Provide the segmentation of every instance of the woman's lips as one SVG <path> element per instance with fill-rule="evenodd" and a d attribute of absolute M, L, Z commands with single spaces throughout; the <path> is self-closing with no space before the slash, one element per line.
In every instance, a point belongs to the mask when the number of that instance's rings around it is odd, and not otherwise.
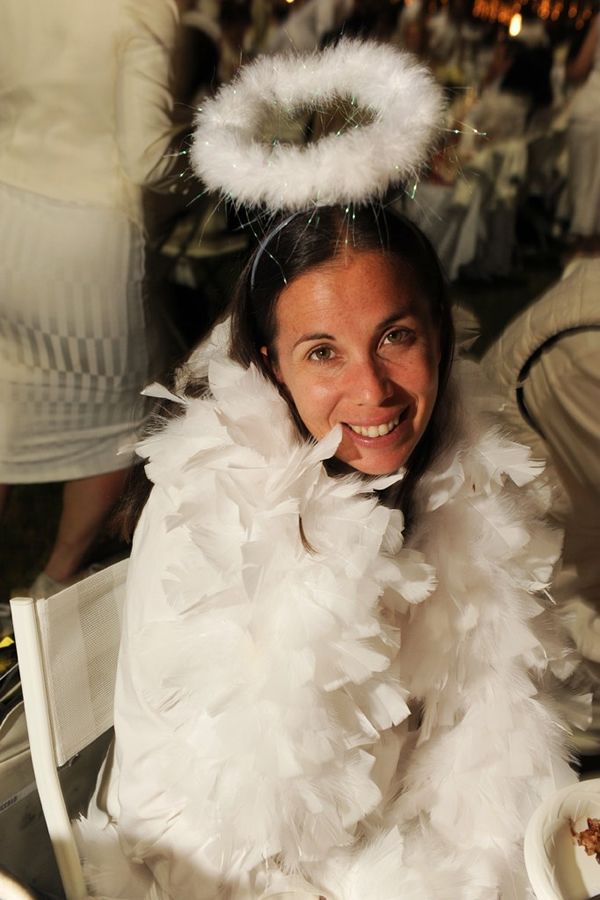
<path fill-rule="evenodd" d="M 403 412 L 383 423 L 376 425 L 361 425 L 346 423 L 342 423 L 344 429 L 349 435 L 353 441 L 360 444 L 372 446 L 382 446 L 395 440 L 398 427 L 408 420 L 409 412 L 408 406 Z"/>

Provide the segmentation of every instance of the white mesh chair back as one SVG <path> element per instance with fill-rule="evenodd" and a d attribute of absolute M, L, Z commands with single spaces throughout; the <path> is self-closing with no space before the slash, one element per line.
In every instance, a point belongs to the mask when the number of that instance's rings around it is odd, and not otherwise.
<path fill-rule="evenodd" d="M 82 900 L 87 894 L 82 871 L 58 776 L 57 769 L 113 725 L 113 699 L 128 560 L 123 560 L 48 598 L 37 600 L 25 597 L 10 600 L 33 766 L 40 799 L 67 900 Z"/>
<path fill-rule="evenodd" d="M 127 565 L 126 559 L 95 574 L 51 597 L 37 601 L 36 605 L 51 716 L 57 765 L 62 765 L 113 725 L 113 700 Z"/>

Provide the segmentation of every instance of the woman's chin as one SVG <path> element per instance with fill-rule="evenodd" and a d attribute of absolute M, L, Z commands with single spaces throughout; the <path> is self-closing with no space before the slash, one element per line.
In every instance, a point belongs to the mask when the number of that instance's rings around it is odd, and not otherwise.
<path fill-rule="evenodd" d="M 403 449 L 402 452 L 389 453 L 379 452 L 371 452 L 356 454 L 342 454 L 338 455 L 339 461 L 346 464 L 349 468 L 366 475 L 377 476 L 392 474 L 398 471 L 406 462 L 410 453 L 409 449 Z"/>
<path fill-rule="evenodd" d="M 382 476 L 394 474 L 405 464 L 403 462 L 386 464 L 383 463 L 377 464 L 361 460 L 354 463 L 348 464 L 351 469 L 362 474 L 370 476 Z"/>

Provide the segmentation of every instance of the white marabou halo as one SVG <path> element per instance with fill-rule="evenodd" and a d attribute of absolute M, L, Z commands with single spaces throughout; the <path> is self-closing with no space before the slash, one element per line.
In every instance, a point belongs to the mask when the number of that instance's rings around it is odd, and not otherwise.
<path fill-rule="evenodd" d="M 310 207 L 350 203 L 363 204 L 383 195 L 389 186 L 413 177 L 425 160 L 432 143 L 439 131 L 443 112 L 442 92 L 427 69 L 417 63 L 411 55 L 370 41 L 342 40 L 336 45 L 308 56 L 288 55 L 260 58 L 241 69 L 237 79 L 220 89 L 215 98 L 207 100 L 197 116 L 191 158 L 194 168 L 209 190 L 217 190 L 240 204 L 266 207 L 273 211 L 306 209 Z M 316 111 L 347 98 L 370 117 L 368 124 L 347 123 L 347 128 L 305 145 L 270 143 L 260 139 L 259 129 L 269 112 L 289 113 L 300 108 Z"/>

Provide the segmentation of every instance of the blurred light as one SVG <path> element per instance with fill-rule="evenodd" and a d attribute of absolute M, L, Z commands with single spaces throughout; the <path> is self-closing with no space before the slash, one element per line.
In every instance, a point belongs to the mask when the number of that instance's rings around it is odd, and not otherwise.
<path fill-rule="evenodd" d="M 521 32 L 522 26 L 522 17 L 520 13 L 516 13 L 512 15 L 510 20 L 509 33 L 511 37 L 515 37 Z"/>
<path fill-rule="evenodd" d="M 294 0 L 286 0 L 287 3 L 290 4 L 294 2 Z"/>

